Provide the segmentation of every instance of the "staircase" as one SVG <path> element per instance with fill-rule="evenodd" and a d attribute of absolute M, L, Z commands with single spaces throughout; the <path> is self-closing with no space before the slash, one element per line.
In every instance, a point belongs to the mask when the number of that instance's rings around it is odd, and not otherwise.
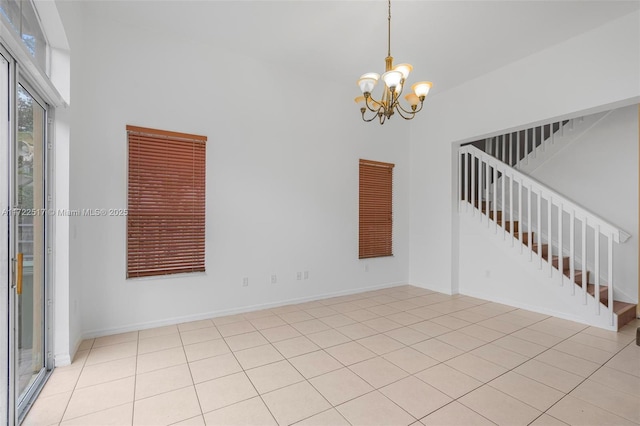
<path fill-rule="evenodd" d="M 538 157 L 543 146 L 558 138 L 570 121 L 566 120 L 541 126 L 535 129 L 527 129 L 479 141 L 459 147 L 459 187 L 460 213 L 478 214 L 480 224 L 492 229 L 497 234 L 501 234 L 505 242 L 521 252 L 529 262 L 536 262 L 541 272 L 554 282 L 567 287 L 574 303 L 585 305 L 584 316 L 595 315 L 605 328 L 618 329 L 636 317 L 636 304 L 614 300 L 614 288 L 613 265 L 614 245 L 623 243 L 631 236 L 515 168 L 524 163 L 530 163 L 530 155 Z M 586 323 L 599 324 L 587 318 Z"/>

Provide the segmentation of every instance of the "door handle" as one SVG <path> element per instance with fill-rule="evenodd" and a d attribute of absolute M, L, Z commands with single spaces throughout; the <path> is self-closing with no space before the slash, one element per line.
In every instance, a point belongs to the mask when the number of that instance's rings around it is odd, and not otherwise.
<path fill-rule="evenodd" d="M 17 256 L 17 287 L 16 285 L 17 294 L 20 295 L 22 294 L 23 274 L 23 253 L 18 253 Z"/>

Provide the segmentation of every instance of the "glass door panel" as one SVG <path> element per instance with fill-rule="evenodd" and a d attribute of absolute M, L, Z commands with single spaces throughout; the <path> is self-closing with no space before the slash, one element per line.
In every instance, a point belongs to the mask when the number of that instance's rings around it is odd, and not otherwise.
<path fill-rule="evenodd" d="M 0 200 L 3 216 L 0 222 L 0 275 L 3 281 L 0 288 L 0 364 L 4 366 L 12 365 L 13 358 L 10 354 L 12 337 L 10 331 L 12 327 L 12 321 L 10 321 L 10 296 L 15 292 L 11 286 L 11 261 L 9 237 L 10 231 L 9 222 L 7 218 L 9 207 L 10 181 L 9 177 L 11 168 L 10 149 L 10 125 L 8 120 L 0 120 L 0 173 Z M 0 423 L 11 424 L 13 420 L 13 410 L 9 407 L 12 402 L 13 388 L 10 376 L 12 368 L 0 368 Z M 0 45 L 0 117 L 9 117 L 11 100 L 10 91 L 10 61 Z"/>
<path fill-rule="evenodd" d="M 16 342 L 17 351 L 16 356 L 17 366 L 16 377 L 18 412 L 25 401 L 29 400 L 33 389 L 45 370 L 46 364 L 45 341 L 45 198 L 45 147 L 46 111 L 22 85 L 17 86 L 17 125 L 15 153 L 15 183 L 16 187 L 14 203 L 15 245 L 17 265 Z"/>

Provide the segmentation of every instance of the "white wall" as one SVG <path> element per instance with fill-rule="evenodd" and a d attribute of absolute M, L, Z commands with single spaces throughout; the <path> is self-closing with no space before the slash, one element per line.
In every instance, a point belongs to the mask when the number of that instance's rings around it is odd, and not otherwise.
<path fill-rule="evenodd" d="M 461 263 L 459 289 L 460 293 L 570 320 L 612 330 L 616 329 L 605 307 L 600 310 L 600 314 L 596 313 L 595 300 L 589 296 L 585 298 L 580 288 L 571 284 L 570 280 L 554 270 L 553 279 L 549 280 L 549 264 L 544 260 L 541 265 L 534 252 L 532 259 L 529 250 L 524 246 L 522 251 L 512 248 L 509 235 L 504 241 L 502 232 L 496 232 L 493 226 L 479 225 L 479 215 L 473 216 L 470 210 L 461 214 L 459 223 L 460 243 L 459 257 Z M 520 243 L 514 242 L 516 249 Z"/>
<path fill-rule="evenodd" d="M 592 128 L 570 145 L 532 172 L 533 177 L 597 215 L 632 235 L 630 240 L 614 247 L 614 298 L 619 300 L 637 303 L 638 215 L 638 105 L 633 105 L 612 111 Z"/>
<path fill-rule="evenodd" d="M 425 116 L 413 124 L 411 131 L 411 194 L 410 201 L 411 251 L 409 279 L 411 283 L 442 291 L 457 291 L 459 274 L 466 266 L 458 263 L 458 217 L 456 211 L 456 169 L 454 155 L 458 142 L 474 140 L 486 134 L 528 124 L 534 124 L 551 118 L 572 116 L 614 106 L 636 104 L 640 98 L 640 13 L 634 12 L 588 32 L 428 99 Z"/>
<path fill-rule="evenodd" d="M 54 356 L 56 366 L 69 364 L 81 339 L 81 327 L 78 303 L 80 296 L 80 289 L 70 281 L 70 267 L 72 260 L 70 253 L 70 217 L 56 214 L 53 218 L 53 258 L 54 280 L 53 286 L 54 342 Z M 58 89 L 63 95 L 66 102 L 70 102 L 70 83 L 71 79 L 70 68 L 71 49 L 69 37 L 74 34 L 76 41 L 81 30 L 82 21 L 70 2 L 56 2 L 55 7 L 55 15 L 50 9 L 52 5 L 45 5 L 51 20 L 49 27 L 59 41 L 58 51 L 53 59 L 55 63 L 52 67 L 58 67 L 54 81 L 59 85 Z M 54 136 L 53 191 L 54 207 L 56 211 L 70 208 L 70 175 L 71 129 L 74 109 L 70 107 L 59 107 L 55 112 Z"/>
<path fill-rule="evenodd" d="M 177 40 L 165 33 L 146 31 L 100 18 L 86 2 L 82 19 L 85 32 L 73 39 L 72 86 L 73 109 L 71 163 L 71 208 L 126 208 L 126 164 L 127 152 L 125 128 L 127 124 L 207 135 L 207 184 L 206 273 L 168 278 L 125 280 L 126 220 L 122 217 L 74 217 L 71 221 L 71 285 L 81 287 L 82 330 L 85 336 L 94 336 L 327 295 L 408 282 L 408 227 L 409 147 L 408 127 L 390 122 L 383 127 L 359 121 L 359 111 L 345 93 L 354 93 L 353 83 L 320 81 L 312 94 L 306 89 L 307 75 L 285 74 L 270 64 L 226 51 L 219 45 Z M 395 257 L 367 261 L 370 272 L 364 272 L 364 262 L 357 259 L 358 224 L 358 158 L 395 162 Z M 309 270 L 309 280 L 297 281 L 295 272 Z M 272 273 L 277 274 L 278 284 L 267 283 Z M 242 277 L 249 277 L 249 287 L 242 288 Z"/>

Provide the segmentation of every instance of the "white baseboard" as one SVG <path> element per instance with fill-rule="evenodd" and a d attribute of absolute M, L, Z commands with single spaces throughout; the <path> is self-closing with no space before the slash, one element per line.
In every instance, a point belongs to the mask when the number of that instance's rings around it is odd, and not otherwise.
<path fill-rule="evenodd" d="M 493 297 L 482 292 L 477 292 L 469 289 L 460 292 L 460 294 L 480 299 L 515 307 L 516 308 L 522 309 L 567 320 L 583 324 L 597 327 L 613 331 L 617 331 L 617 326 L 609 324 L 599 319 L 601 318 L 596 316 L 594 321 L 589 321 L 584 317 L 575 316 L 569 315 L 563 312 L 547 309 L 513 300 L 499 297 Z"/>
<path fill-rule="evenodd" d="M 395 282 L 347 290 L 321 294 L 307 297 L 289 299 L 276 302 L 246 306 L 232 309 L 206 312 L 192 315 L 168 318 L 160 320 L 141 323 L 137 323 L 121 327 L 90 330 L 86 331 L 82 334 L 82 340 L 116 334 L 153 328 L 218 317 L 238 314 L 265 309 L 273 308 L 292 304 L 301 303 L 354 294 L 381 289 L 407 285 L 407 282 Z"/>
<path fill-rule="evenodd" d="M 73 348 L 70 352 L 66 353 L 67 352 L 56 353 L 54 356 L 54 363 L 55 367 L 62 367 L 67 366 L 71 364 L 76 354 L 77 353 L 82 342 L 82 338 L 78 338 L 74 343 Z"/>
<path fill-rule="evenodd" d="M 429 290 L 449 295 L 458 294 L 453 292 L 451 286 L 446 287 L 444 286 L 434 286 L 433 284 L 429 284 L 421 282 L 411 281 L 410 285 L 428 290 Z"/>

